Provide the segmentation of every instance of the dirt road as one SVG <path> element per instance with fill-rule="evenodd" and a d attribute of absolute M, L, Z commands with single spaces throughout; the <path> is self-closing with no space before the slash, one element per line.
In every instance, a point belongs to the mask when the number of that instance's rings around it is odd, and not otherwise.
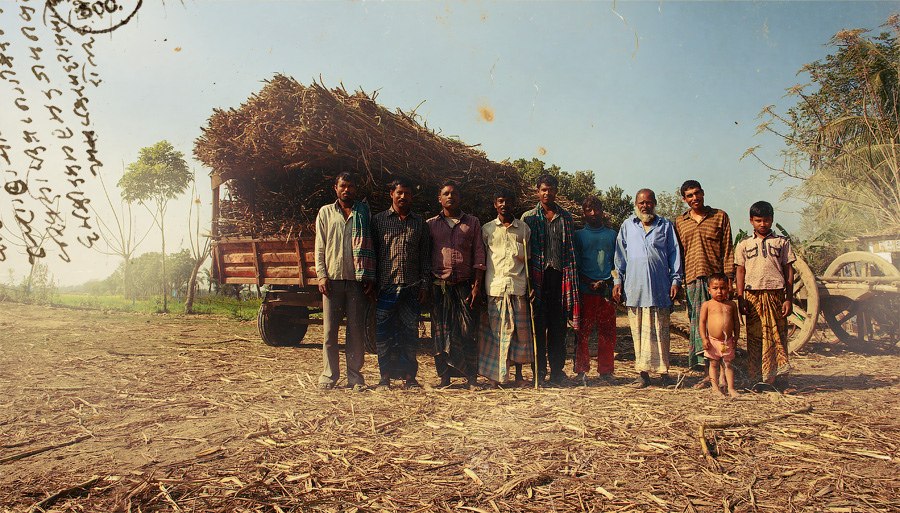
<path fill-rule="evenodd" d="M 687 377 L 678 389 L 631 390 L 625 386 L 574 386 L 536 391 L 523 389 L 467 391 L 460 388 L 353 392 L 315 389 L 322 354 L 318 348 L 270 348 L 258 341 L 254 324 L 221 318 L 108 313 L 0 303 L 0 511 L 27 511 L 35 505 L 49 511 L 719 511 L 896 511 L 900 500 L 900 370 L 900 357 L 893 348 L 882 354 L 856 354 L 828 341 L 813 343 L 811 352 L 794 357 L 793 392 L 746 394 L 736 401 L 719 401 L 688 386 L 699 378 Z M 761 421 L 760 425 L 706 430 L 712 459 L 702 457 L 698 428 L 713 421 Z M 433 361 L 424 351 L 420 356 L 422 381 L 435 384 Z M 617 361 L 617 380 L 623 385 L 633 376 L 630 361 Z M 369 383 L 377 382 L 377 363 L 369 354 L 364 372 Z M 675 364 L 683 363 L 683 342 L 675 347 Z M 318 341 L 321 333 L 313 326 L 306 340 Z M 620 358 L 628 359 L 626 340 Z"/>

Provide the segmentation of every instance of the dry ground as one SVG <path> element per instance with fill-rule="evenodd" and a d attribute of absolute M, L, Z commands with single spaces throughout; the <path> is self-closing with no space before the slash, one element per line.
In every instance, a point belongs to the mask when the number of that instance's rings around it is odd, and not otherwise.
<path fill-rule="evenodd" d="M 556 389 L 464 390 L 460 388 L 353 392 L 346 389 L 319 391 L 315 385 L 321 354 L 316 347 L 272 348 L 260 343 L 253 324 L 224 319 L 79 311 L 3 303 L 0 324 L 0 511 L 475 511 L 714 511 L 755 512 L 808 511 L 859 512 L 900 510 L 900 440 L 898 356 L 895 347 L 860 355 L 821 338 L 795 359 L 790 392 L 745 394 L 736 401 L 713 400 L 709 392 L 690 389 L 698 376 L 687 376 L 677 389 L 632 390 L 624 386 L 572 386 Z M 616 374 L 621 385 L 634 377 L 624 328 Z M 699 426 L 720 421 L 737 421 L 734 427 L 705 429 L 712 458 L 702 456 Z M 422 382 L 435 384 L 433 361 L 424 351 L 420 355 Z M 376 360 L 369 354 L 364 372 L 370 384 L 378 380 Z M 684 364 L 684 340 L 674 343 L 674 365 Z M 321 332 L 313 326 L 306 341 L 318 342 Z"/>

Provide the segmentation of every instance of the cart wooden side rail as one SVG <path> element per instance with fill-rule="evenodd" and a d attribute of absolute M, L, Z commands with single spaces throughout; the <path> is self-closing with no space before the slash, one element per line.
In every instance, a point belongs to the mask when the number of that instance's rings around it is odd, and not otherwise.
<path fill-rule="evenodd" d="M 212 243 L 214 274 L 221 284 L 251 284 L 268 286 L 257 316 L 258 329 L 261 337 L 266 344 L 277 346 L 289 346 L 301 343 L 310 324 L 322 324 L 321 316 L 311 317 L 322 311 L 322 297 L 318 289 L 319 280 L 316 275 L 314 260 L 314 235 L 285 238 L 221 237 Z M 366 343 L 369 350 L 374 350 L 374 308 L 370 308 L 366 318 L 370 327 Z"/>

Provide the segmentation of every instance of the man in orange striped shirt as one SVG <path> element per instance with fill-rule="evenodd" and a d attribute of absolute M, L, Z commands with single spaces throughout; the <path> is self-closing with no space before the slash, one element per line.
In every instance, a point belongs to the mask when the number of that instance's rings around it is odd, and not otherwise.
<path fill-rule="evenodd" d="M 734 255 L 730 222 L 728 215 L 722 210 L 705 205 L 704 192 L 699 182 L 695 180 L 686 180 L 679 189 L 689 209 L 675 219 L 675 226 L 684 259 L 685 287 L 691 328 L 690 335 L 691 346 L 688 357 L 688 367 L 697 370 L 702 370 L 707 362 L 703 354 L 703 344 L 699 329 L 699 315 L 702 304 L 709 299 L 707 278 L 714 273 L 724 273 L 730 278 L 729 289 L 734 278 Z M 700 388 L 708 383 L 708 372 L 704 372 L 705 377 L 699 384 Z"/>

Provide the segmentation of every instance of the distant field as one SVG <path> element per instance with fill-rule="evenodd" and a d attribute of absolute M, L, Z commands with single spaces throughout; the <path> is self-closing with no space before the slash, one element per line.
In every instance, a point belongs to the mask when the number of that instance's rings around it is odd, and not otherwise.
<path fill-rule="evenodd" d="M 160 297 L 146 298 L 132 300 L 119 295 L 97 295 L 85 293 L 57 293 L 35 297 L 27 297 L 19 290 L 0 286 L 0 300 L 6 299 L 18 302 L 35 303 L 72 308 L 144 313 L 156 313 L 161 311 L 162 301 Z M 212 314 L 225 315 L 238 320 L 248 320 L 255 319 L 261 300 L 255 299 L 238 300 L 230 297 L 207 295 L 195 297 L 194 310 L 196 314 Z M 173 313 L 184 313 L 183 298 L 174 299 L 170 298 L 168 302 L 168 310 Z"/>

